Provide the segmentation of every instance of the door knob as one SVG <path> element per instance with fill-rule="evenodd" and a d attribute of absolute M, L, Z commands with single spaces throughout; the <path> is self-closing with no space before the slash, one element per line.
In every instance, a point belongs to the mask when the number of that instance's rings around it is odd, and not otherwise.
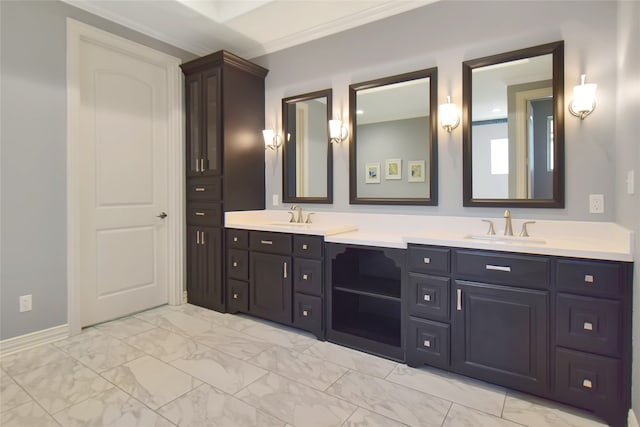
<path fill-rule="evenodd" d="M 167 217 L 168 216 L 165 212 L 161 212 L 160 214 L 155 217 L 157 217 L 161 219 L 163 219 Z"/>

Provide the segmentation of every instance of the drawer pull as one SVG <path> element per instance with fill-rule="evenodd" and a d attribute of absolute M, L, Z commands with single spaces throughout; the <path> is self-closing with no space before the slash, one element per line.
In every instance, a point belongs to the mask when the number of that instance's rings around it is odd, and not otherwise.
<path fill-rule="evenodd" d="M 430 340 L 424 340 L 424 344 L 423 342 L 424 347 L 430 348 L 431 347 L 431 343 Z"/>
<path fill-rule="evenodd" d="M 233 294 L 233 299 L 238 299 L 238 294 L 236 293 Z"/>
<path fill-rule="evenodd" d="M 309 316 L 309 312 L 307 310 L 303 310 L 302 314 L 303 314 L 304 317 L 308 317 Z"/>
<path fill-rule="evenodd" d="M 205 216 L 205 213 L 203 212 L 195 212 L 195 215 L 198 216 Z"/>
<path fill-rule="evenodd" d="M 587 389 L 592 389 L 593 385 L 591 380 L 587 379 L 583 379 L 582 386 Z"/>
<path fill-rule="evenodd" d="M 233 237 L 233 242 L 238 242 L 238 237 Z"/>
<path fill-rule="evenodd" d="M 203 232 L 201 232 L 201 244 L 204 245 L 205 245 L 205 233 Z"/>
<path fill-rule="evenodd" d="M 594 279 L 593 275 L 585 275 L 584 278 L 585 283 L 594 283 Z"/>
<path fill-rule="evenodd" d="M 307 274 L 303 274 L 302 278 L 304 279 L 302 280 L 306 280 L 304 281 L 308 280 L 308 276 Z"/>
<path fill-rule="evenodd" d="M 507 266 L 500 266 L 487 264 L 486 266 L 486 270 L 498 271 L 507 272 L 511 272 L 511 267 Z"/>
<path fill-rule="evenodd" d="M 286 279 L 288 277 L 287 262 L 284 262 L 283 267 L 283 277 Z"/>
<path fill-rule="evenodd" d="M 590 322 L 584 322 L 583 327 L 584 330 L 588 331 L 592 331 L 593 329 L 593 324 Z"/>
<path fill-rule="evenodd" d="M 200 172 L 204 172 L 204 159 L 200 159 Z"/>
<path fill-rule="evenodd" d="M 428 257 L 424 257 L 423 259 L 423 263 L 425 264 L 429 264 L 431 263 L 431 259 Z"/>
<path fill-rule="evenodd" d="M 197 235 L 197 243 L 199 246 L 200 242 L 200 231 L 196 231 Z"/>
<path fill-rule="evenodd" d="M 307 250 L 308 249 L 308 245 L 307 244 L 303 244 L 302 247 L 303 250 Z"/>
<path fill-rule="evenodd" d="M 272 245 L 273 243 L 272 241 L 268 240 L 261 240 L 261 244 L 268 245 Z"/>
<path fill-rule="evenodd" d="M 461 299 L 462 295 L 462 291 L 461 289 L 457 289 L 457 306 L 456 304 L 457 311 L 461 311 L 462 309 L 462 303 Z"/>
<path fill-rule="evenodd" d="M 430 302 L 431 300 L 431 296 L 427 294 L 426 293 L 423 297 L 424 301 Z"/>
<path fill-rule="evenodd" d="M 203 187 L 196 187 L 195 190 L 197 192 L 204 192 L 207 190 Z"/>
<path fill-rule="evenodd" d="M 237 267 L 238 266 L 238 262 L 234 261 L 232 264 L 233 267 Z"/>

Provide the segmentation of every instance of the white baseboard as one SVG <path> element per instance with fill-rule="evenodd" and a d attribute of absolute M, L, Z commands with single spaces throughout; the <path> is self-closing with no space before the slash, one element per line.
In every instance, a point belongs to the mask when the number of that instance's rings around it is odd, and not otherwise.
<path fill-rule="evenodd" d="M 54 327 L 11 338 L 0 341 L 0 357 L 2 357 L 18 352 L 63 339 L 69 338 L 69 325 L 67 324 Z"/>
<path fill-rule="evenodd" d="M 628 419 L 628 427 L 640 427 L 640 425 L 636 416 L 632 408 L 629 410 Z"/>

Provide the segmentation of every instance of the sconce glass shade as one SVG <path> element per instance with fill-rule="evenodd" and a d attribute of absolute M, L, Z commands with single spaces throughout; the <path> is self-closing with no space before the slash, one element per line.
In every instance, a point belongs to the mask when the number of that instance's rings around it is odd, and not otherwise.
<path fill-rule="evenodd" d="M 330 141 L 333 143 L 338 143 L 343 141 L 347 138 L 348 134 L 348 130 L 342 126 L 342 120 L 329 120 L 329 131 Z"/>
<path fill-rule="evenodd" d="M 447 96 L 447 104 L 440 104 L 439 111 L 441 126 L 449 133 L 458 126 L 460 122 L 460 118 L 457 113 L 456 104 L 450 102 L 450 96 Z"/>
<path fill-rule="evenodd" d="M 597 84 L 584 84 L 585 76 L 584 73 L 581 77 L 581 84 L 574 86 L 574 96 L 569 106 L 570 113 L 583 119 L 595 109 L 596 103 L 595 97 L 597 86 Z"/>
<path fill-rule="evenodd" d="M 265 149 L 268 148 L 273 150 L 277 150 L 281 146 L 282 142 L 280 135 L 275 135 L 274 129 L 266 129 L 262 131 L 265 145 Z"/>

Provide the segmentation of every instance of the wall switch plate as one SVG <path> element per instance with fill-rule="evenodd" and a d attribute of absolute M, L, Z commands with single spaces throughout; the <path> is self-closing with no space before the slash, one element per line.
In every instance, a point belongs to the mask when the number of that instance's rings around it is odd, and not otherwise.
<path fill-rule="evenodd" d="M 279 199 L 278 194 L 273 194 L 272 197 L 272 205 L 274 206 L 278 206 L 279 204 Z"/>
<path fill-rule="evenodd" d="M 627 194 L 632 195 L 634 194 L 634 170 L 629 170 L 627 173 L 627 181 L 626 179 L 627 187 Z"/>
<path fill-rule="evenodd" d="M 589 212 L 592 213 L 599 214 L 604 213 L 604 195 L 600 194 L 593 194 L 589 195 Z"/>
<path fill-rule="evenodd" d="M 33 310 L 32 309 L 32 295 L 24 295 L 19 297 L 19 312 L 24 312 Z"/>

